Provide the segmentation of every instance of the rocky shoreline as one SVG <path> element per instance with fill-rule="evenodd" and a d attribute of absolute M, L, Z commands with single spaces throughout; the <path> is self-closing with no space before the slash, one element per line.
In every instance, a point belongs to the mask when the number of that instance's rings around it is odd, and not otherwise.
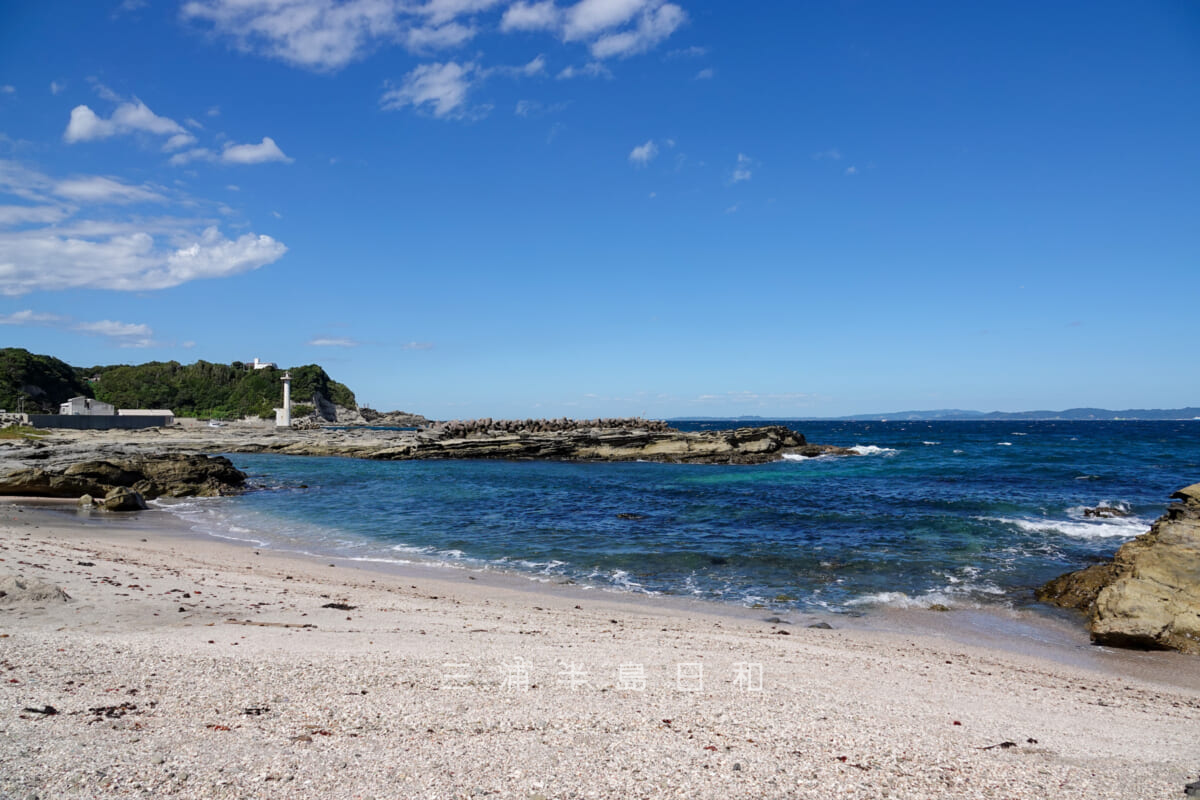
<path fill-rule="evenodd" d="M 1097 564 L 1056 578 L 1038 589 L 1035 596 L 1044 602 L 1085 612 L 1092 639 L 1096 644 L 1147 649 L 1170 649 L 1200 655 L 1200 484 L 1194 484 L 1173 494 L 1176 500 L 1146 533 L 1123 545 L 1109 562 Z"/>
<path fill-rule="evenodd" d="M 852 449 L 809 444 L 801 434 L 781 426 L 698 432 L 673 431 L 662 423 L 641 420 L 553 421 L 478 421 L 449 423 L 416 431 L 386 431 L 367 429 L 278 430 L 262 426 L 180 427 L 134 431 L 55 431 L 43 437 L 0 441 L 0 495 L 77 498 L 84 494 L 101 498 L 116 488 L 127 488 L 147 499 L 163 496 L 216 495 L 240 491 L 245 478 L 226 458 L 207 456 L 211 453 L 274 453 L 291 455 L 344 457 L 380 460 L 463 459 L 606 461 L 642 461 L 702 464 L 760 464 L 794 456 L 857 455 Z"/>

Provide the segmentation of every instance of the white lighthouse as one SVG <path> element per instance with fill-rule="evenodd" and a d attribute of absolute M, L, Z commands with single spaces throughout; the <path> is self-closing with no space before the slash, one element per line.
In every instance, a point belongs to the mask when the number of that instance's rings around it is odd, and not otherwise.
<path fill-rule="evenodd" d="M 291 379 L 290 372 L 285 372 L 281 379 L 283 383 L 283 407 L 276 410 L 276 427 L 291 427 L 291 408 L 290 385 Z"/>

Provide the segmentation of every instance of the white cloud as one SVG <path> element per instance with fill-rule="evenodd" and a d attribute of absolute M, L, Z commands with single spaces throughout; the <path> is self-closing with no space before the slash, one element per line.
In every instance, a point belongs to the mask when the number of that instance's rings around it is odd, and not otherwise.
<path fill-rule="evenodd" d="M 169 160 L 169 164 L 177 166 L 184 165 L 193 161 L 215 161 L 219 158 L 214 152 L 207 148 L 194 148 L 189 150 L 175 154 Z"/>
<path fill-rule="evenodd" d="M 30 310 L 25 310 L 6 315 L 0 315 L 0 325 L 32 326 L 37 325 L 46 325 L 62 321 L 67 319 L 58 315 Z"/>
<path fill-rule="evenodd" d="M 148 325 L 127 323 L 111 320 L 103 320 L 92 322 L 77 322 L 66 316 L 30 310 L 24 310 L 7 315 L 0 316 L 0 325 L 28 326 L 45 327 L 73 331 L 106 338 L 121 347 L 146 347 L 154 345 L 152 329 Z"/>
<path fill-rule="evenodd" d="M 0 158 L 0 192 L 45 204 L 41 206 L 0 206 L 8 223 L 37 225 L 29 229 L 0 230 L 0 295 L 15 296 L 30 292 L 86 288 L 135 291 L 169 288 L 195 279 L 221 277 L 255 269 L 281 259 L 287 247 L 270 237 L 248 233 L 234 239 L 227 238 L 209 221 L 171 217 L 114 219 L 77 216 L 79 209 L 69 205 L 50 207 L 45 198 L 62 197 L 84 206 L 97 204 L 170 203 L 172 199 L 145 186 L 136 186 L 108 176 L 78 176 L 60 180 Z M 192 209 L 199 203 L 185 197 L 174 201 Z"/>
<path fill-rule="evenodd" d="M 377 42 L 394 37 L 400 32 L 399 11 L 406 5 L 392 0 L 348 0 L 338 3 L 327 0 L 191 0 L 183 4 L 181 12 L 184 19 L 209 23 L 216 32 L 233 39 L 236 46 L 245 51 L 258 52 L 301 67 L 326 71 L 340 69 L 373 49 Z M 442 14 L 429 13 L 435 25 L 442 20 Z"/>
<path fill-rule="evenodd" d="M 417 13 L 428 16 L 434 24 L 440 24 L 454 19 L 460 16 L 470 15 L 487 10 L 506 1 L 504 0 L 428 0 L 425 4 L 416 9 Z"/>
<path fill-rule="evenodd" d="M 848 176 L 852 176 L 858 174 L 858 170 L 856 166 L 851 165 L 844 170 L 844 174 Z"/>
<path fill-rule="evenodd" d="M 173 120 L 157 115 L 139 100 L 120 104 L 109 119 L 105 119 L 99 116 L 86 105 L 80 105 L 72 109 L 68 125 L 62 136 L 69 143 L 108 138 L 112 136 L 137 132 L 169 136 L 174 139 L 181 135 L 190 138 L 182 126 Z"/>
<path fill-rule="evenodd" d="M 223 151 L 219 154 L 208 148 L 195 148 L 176 154 L 169 159 L 170 164 L 180 166 L 195 161 L 205 161 L 217 163 L 247 165 L 274 162 L 291 163 L 295 160 L 285 155 L 271 137 L 264 137 L 260 144 L 242 144 L 226 143 Z"/>
<path fill-rule="evenodd" d="M 171 136 L 163 146 L 163 150 L 168 152 L 192 145 L 196 143 L 197 139 L 189 133 L 181 133 Z"/>
<path fill-rule="evenodd" d="M 708 47 L 696 46 L 690 46 L 690 47 L 678 49 L 670 51 L 666 54 L 666 59 L 697 58 L 706 55 L 709 51 Z"/>
<path fill-rule="evenodd" d="M 712 79 L 715 75 L 715 70 L 712 68 L 705 68 L 697 72 L 695 76 L 695 80 L 705 80 Z"/>
<path fill-rule="evenodd" d="M 605 78 L 612 78 L 613 75 L 610 69 L 602 63 L 593 61 L 586 64 L 580 67 L 570 66 L 566 67 L 557 74 L 556 78 L 560 80 L 566 80 L 578 77 Z"/>
<path fill-rule="evenodd" d="M 272 138 L 265 136 L 259 144 L 226 144 L 220 158 L 224 163 L 241 164 L 257 164 L 278 161 L 290 164 L 293 160 L 283 153 Z"/>
<path fill-rule="evenodd" d="M 646 166 L 657 157 L 659 151 L 658 147 L 652 139 L 643 144 L 633 148 L 628 156 L 628 160 L 636 166 Z"/>
<path fill-rule="evenodd" d="M 82 288 L 127 291 L 143 291 L 168 288 L 198 279 L 224 277 L 256 269 L 280 259 L 287 247 L 268 236 L 246 234 L 233 241 L 225 237 L 214 227 L 209 227 L 199 234 L 191 234 L 191 242 L 172 247 L 146 232 L 87 237 L 66 235 L 51 228 L 13 233 L 0 233 L 0 294 L 14 296 L 34 291 L 50 291 Z"/>
<path fill-rule="evenodd" d="M 482 29 L 510 32 L 547 31 L 568 42 L 589 42 L 596 57 L 626 56 L 645 51 L 671 35 L 687 18 L 681 7 L 665 0 L 579 0 L 560 9 L 553 0 L 336 0 L 188 0 L 182 4 L 182 18 L 207 27 L 240 49 L 316 71 L 337 71 L 380 47 L 398 43 L 418 53 L 463 45 Z M 499 19 L 486 13 L 506 5 Z"/>
<path fill-rule="evenodd" d="M 731 182 L 734 183 L 749 181 L 752 177 L 752 167 L 755 163 L 753 159 L 740 152 L 737 157 L 737 161 L 731 175 Z"/>
<path fill-rule="evenodd" d="M 812 156 L 814 160 L 839 160 L 843 157 L 839 150 L 835 148 L 832 148 L 827 150 L 815 153 Z"/>
<path fill-rule="evenodd" d="M 217 117 L 221 115 L 221 111 L 219 106 L 215 105 L 206 110 L 206 116 L 213 117 Z M 199 122 L 195 124 L 199 127 Z"/>
<path fill-rule="evenodd" d="M 657 6 L 647 8 L 639 17 L 636 25 L 633 29 L 605 35 L 595 41 L 591 46 L 591 53 L 595 58 L 626 57 L 647 51 L 670 36 L 686 19 L 686 14 L 680 7 L 672 3 L 664 3 Z"/>
<path fill-rule="evenodd" d="M 123 98 L 110 88 L 101 82 L 95 76 L 90 76 L 86 79 L 92 86 L 97 95 L 103 99 L 111 102 L 118 103 L 122 102 Z"/>
<path fill-rule="evenodd" d="M 455 118 L 463 116 L 468 93 L 478 77 L 478 66 L 473 63 L 460 64 L 456 62 L 422 64 L 407 74 L 399 87 L 389 88 L 379 100 L 384 110 L 398 110 L 410 105 L 415 109 L 428 111 L 437 118 Z"/>
<path fill-rule="evenodd" d="M 339 347 L 348 348 L 358 346 L 360 343 L 352 339 L 344 337 L 316 337 L 306 343 L 310 346 L 323 347 Z"/>
<path fill-rule="evenodd" d="M 54 194 L 78 202 L 92 202 L 124 204 L 146 202 L 163 202 L 166 198 L 161 194 L 146 188 L 123 183 L 118 180 L 102 176 L 85 176 L 58 181 L 53 188 Z"/>
<path fill-rule="evenodd" d="M 11 85 L 0 85 L 0 94 L 15 94 L 16 90 L 15 86 Z"/>
<path fill-rule="evenodd" d="M 475 28 L 454 22 L 450 22 L 440 26 L 416 27 L 409 29 L 405 36 L 406 45 L 411 51 L 425 52 L 456 47 L 461 45 L 472 38 L 476 33 Z"/>
<path fill-rule="evenodd" d="M 240 192 L 240 187 L 235 184 L 227 184 L 225 188 L 229 191 L 236 192 Z"/>
<path fill-rule="evenodd" d="M 561 15 L 553 0 L 545 0 L 541 2 L 514 2 L 505 12 L 501 21 L 501 31 L 525 31 L 554 30 L 560 25 Z"/>
<path fill-rule="evenodd" d="M 28 224 L 52 224 L 62 220 L 70 214 L 70 210 L 61 206 L 30 206 L 0 205 L 0 227 Z"/>
<path fill-rule="evenodd" d="M 584 39 L 608 29 L 622 25 L 631 19 L 648 5 L 647 0 L 582 0 L 565 11 L 564 38 L 568 41 Z"/>
<path fill-rule="evenodd" d="M 434 344 L 430 342 L 411 341 L 403 345 L 401 349 L 408 351 L 422 351 L 434 349 Z"/>
<path fill-rule="evenodd" d="M 65 90 L 66 86 L 64 82 L 55 81 L 51 81 L 49 88 L 53 95 L 57 95 Z"/>

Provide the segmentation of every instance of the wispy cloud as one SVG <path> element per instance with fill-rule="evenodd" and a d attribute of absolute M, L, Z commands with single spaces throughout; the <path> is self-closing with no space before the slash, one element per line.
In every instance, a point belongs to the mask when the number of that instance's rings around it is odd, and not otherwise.
<path fill-rule="evenodd" d="M 172 165 L 180 166 L 195 161 L 205 161 L 217 163 L 240 165 L 249 165 L 274 162 L 291 163 L 295 160 L 285 154 L 271 137 L 264 137 L 259 144 L 239 144 L 227 142 L 221 152 L 217 153 L 208 148 L 196 148 L 175 154 L 169 160 Z"/>
<path fill-rule="evenodd" d="M 155 189 L 129 184 L 109 176 L 79 175 L 59 180 L 11 161 L 0 160 L 0 193 L 22 198 L 37 204 L 32 206 L 3 206 L 3 216 L 12 224 L 34 226 L 0 231 L 0 295 L 15 296 L 30 292 L 86 288 L 131 291 L 162 289 L 199 279 L 223 277 L 257 269 L 282 257 L 287 247 L 270 237 L 248 233 L 230 240 L 211 222 L 170 216 L 114 220 L 110 214 L 95 216 L 91 209 L 102 205 L 148 203 L 194 207 L 197 203 L 187 198 L 173 198 Z"/>
<path fill-rule="evenodd" d="M 458 118 L 464 116 L 468 94 L 479 77 L 478 66 L 471 62 L 462 64 L 451 62 L 420 65 L 406 75 L 399 86 L 386 89 L 380 100 L 381 107 L 387 110 L 398 110 L 408 106 L 425 111 L 439 118 Z"/>
<path fill-rule="evenodd" d="M 89 321 L 75 321 L 71 317 L 27 309 L 6 315 L 0 315 L 0 325 L 47 327 L 61 330 L 72 331 L 108 339 L 111 343 L 124 348 L 143 348 L 155 345 L 152 328 L 144 324 L 127 323 L 111 320 Z"/>
<path fill-rule="evenodd" d="M 682 8 L 672 3 L 639 3 L 642 8 L 635 25 L 629 29 L 618 32 L 605 34 L 591 44 L 592 55 L 597 58 L 628 57 L 651 49 L 667 38 L 685 22 L 686 15 Z M 593 0 L 596 6 L 613 6 L 628 5 L 617 0 Z M 585 0 L 578 5 L 582 6 L 590 0 Z"/>
<path fill-rule="evenodd" d="M 431 342 L 411 341 L 402 345 L 402 349 L 408 351 L 424 351 L 433 349 L 435 345 Z"/>
<path fill-rule="evenodd" d="M 555 77 L 560 80 L 568 80 L 581 77 L 596 78 L 613 78 L 613 72 L 605 65 L 597 61 L 592 61 L 579 66 L 570 65 L 561 70 Z"/>
<path fill-rule="evenodd" d="M 842 158 L 841 152 L 836 148 L 832 148 L 812 154 L 814 155 L 811 157 L 815 160 L 831 160 L 836 161 Z"/>
<path fill-rule="evenodd" d="M 331 347 L 350 348 L 359 346 L 360 343 L 352 339 L 344 337 L 315 337 L 307 342 L 307 345 L 317 347 Z"/>
<path fill-rule="evenodd" d="M 589 47 L 595 58 L 623 57 L 648 50 L 667 38 L 688 19 L 680 5 L 664 0 L 579 0 L 561 7 L 553 0 L 341 0 L 187 0 L 180 9 L 183 19 L 228 40 L 235 48 L 315 71 L 336 71 L 378 49 L 397 43 L 416 53 L 463 46 L 481 31 L 497 30 L 503 33 L 547 33 L 569 43 L 580 42 Z"/>
<path fill-rule="evenodd" d="M 634 147 L 628 155 L 628 160 L 636 166 L 643 167 L 647 165 L 658 156 L 659 148 L 653 140 L 649 140 L 643 144 Z"/>
<path fill-rule="evenodd" d="M 735 166 L 732 171 L 730 179 L 730 183 L 735 183 L 747 181 L 751 179 L 753 174 L 752 169 L 756 162 L 752 158 L 739 152 Z"/>
<path fill-rule="evenodd" d="M 712 68 L 705 68 L 697 72 L 695 76 L 695 80 L 708 80 L 714 78 L 715 74 L 715 70 Z"/>

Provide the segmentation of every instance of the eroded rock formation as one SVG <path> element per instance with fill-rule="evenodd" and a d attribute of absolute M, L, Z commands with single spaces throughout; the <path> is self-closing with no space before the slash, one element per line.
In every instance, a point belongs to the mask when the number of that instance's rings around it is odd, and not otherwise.
<path fill-rule="evenodd" d="M 240 491 L 247 477 L 225 457 L 174 453 L 170 454 L 142 455 L 100 460 L 60 460 L 40 466 L 15 470 L 0 478 L 0 495 L 55 497 L 79 497 L 85 494 L 104 498 L 117 488 L 129 489 L 146 499 L 164 496 L 217 496 Z"/>
<path fill-rule="evenodd" d="M 1037 599 L 1065 607 L 1081 609 L 1088 615 L 1088 626 L 1094 642 L 1114 646 L 1177 650 L 1200 655 L 1200 484 L 1194 484 L 1171 495 L 1177 501 L 1153 525 L 1150 531 L 1123 545 L 1110 563 L 1098 564 L 1057 578 L 1037 590 Z"/>

